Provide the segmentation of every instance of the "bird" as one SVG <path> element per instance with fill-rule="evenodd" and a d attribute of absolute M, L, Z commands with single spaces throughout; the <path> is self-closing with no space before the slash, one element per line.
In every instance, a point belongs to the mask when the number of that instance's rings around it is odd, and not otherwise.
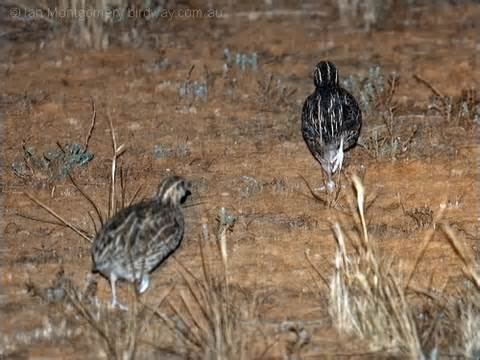
<path fill-rule="evenodd" d="M 118 307 L 125 310 L 128 308 L 117 300 L 116 291 L 116 280 L 124 280 L 135 283 L 140 294 L 146 291 L 150 283 L 150 274 L 178 248 L 184 235 L 184 217 L 181 209 L 181 205 L 191 193 L 191 183 L 184 178 L 174 175 L 165 178 L 160 184 L 156 193 L 152 198 L 138 202 L 123 209 L 110 218 L 95 236 L 92 247 L 93 272 L 99 273 L 109 280 L 112 294 L 112 307 Z"/>
<path fill-rule="evenodd" d="M 316 66 L 313 72 L 314 92 L 305 99 L 302 111 L 302 134 L 308 148 L 314 157 L 320 164 L 327 176 L 327 189 L 330 193 L 335 187 L 335 183 L 332 179 L 333 174 L 342 169 L 344 157 L 344 152 L 355 146 L 359 137 L 362 125 L 362 114 L 356 99 L 346 90 L 339 85 L 339 73 L 335 65 L 329 61 L 321 61 Z"/>

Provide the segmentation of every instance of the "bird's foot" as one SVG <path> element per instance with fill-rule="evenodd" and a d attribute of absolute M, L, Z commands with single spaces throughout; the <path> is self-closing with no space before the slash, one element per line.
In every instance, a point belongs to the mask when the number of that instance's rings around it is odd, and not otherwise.
<path fill-rule="evenodd" d="M 327 181 L 325 185 L 320 186 L 313 189 L 315 193 L 316 192 L 323 192 L 328 191 L 326 192 L 331 193 L 336 187 L 336 185 L 334 181 L 330 179 L 330 180 Z"/>
<path fill-rule="evenodd" d="M 335 182 L 331 179 L 327 181 L 326 188 L 329 193 L 333 192 L 336 186 Z"/>
<path fill-rule="evenodd" d="M 118 308 L 119 309 L 123 311 L 128 311 L 128 306 L 121 304 L 123 303 L 118 302 L 116 298 L 113 298 L 111 303 L 111 307 L 114 309 Z"/>

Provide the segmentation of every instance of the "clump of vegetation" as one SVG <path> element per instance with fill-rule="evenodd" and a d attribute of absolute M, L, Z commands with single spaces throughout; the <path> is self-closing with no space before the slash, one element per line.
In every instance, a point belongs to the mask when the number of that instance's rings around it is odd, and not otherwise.
<path fill-rule="evenodd" d="M 183 157 L 187 156 L 191 153 L 191 149 L 189 143 L 182 143 L 172 147 L 166 146 L 159 144 L 154 145 L 154 149 L 153 151 L 155 159 L 162 159 L 174 157 Z"/>
<path fill-rule="evenodd" d="M 258 68 L 258 56 L 256 52 L 248 53 L 237 52 L 237 53 L 232 52 L 229 48 L 225 48 L 223 52 L 224 56 L 225 63 L 224 64 L 224 68 L 230 67 L 234 65 L 238 67 L 241 71 L 245 71 L 249 70 L 256 71 Z"/>
<path fill-rule="evenodd" d="M 239 189 L 240 196 L 245 197 L 249 197 L 259 193 L 263 190 L 263 183 L 258 180 L 254 177 L 245 175 L 240 178 L 243 183 L 243 186 Z"/>
<path fill-rule="evenodd" d="M 387 85 L 386 82 L 386 77 L 381 67 L 377 65 L 374 65 L 369 68 L 365 76 L 355 75 L 349 75 L 342 80 L 342 85 L 358 98 L 363 114 L 368 114 L 375 109 L 378 100 L 384 92 Z"/>
<path fill-rule="evenodd" d="M 380 252 L 375 241 L 368 234 L 365 213 L 365 190 L 359 179 L 354 176 L 353 181 L 356 192 L 356 203 L 352 216 L 356 219 L 357 227 L 356 234 L 347 235 L 337 222 L 333 227 L 336 243 L 336 252 L 333 272 L 329 282 L 317 271 L 319 275 L 329 287 L 329 312 L 334 324 L 341 333 L 356 336 L 367 341 L 372 353 L 380 352 L 400 357 L 420 359 L 436 359 L 441 356 L 443 345 L 446 353 L 468 358 L 478 357 L 480 342 L 477 320 L 480 315 L 480 273 L 475 260 L 456 237 L 451 228 L 440 221 L 442 212 L 437 215 L 420 246 L 412 267 L 405 277 L 401 275 L 399 266 L 395 261 Z M 422 289 L 412 283 L 412 279 L 439 224 L 464 266 L 465 282 L 469 287 L 456 286 L 458 291 L 449 296 L 443 287 L 440 291 Z"/>
<path fill-rule="evenodd" d="M 367 135 L 362 137 L 360 142 L 374 159 L 385 157 L 395 159 L 406 154 L 415 139 L 418 127 L 414 126 L 408 129 L 404 129 L 397 115 L 399 106 L 395 98 L 400 79 L 396 73 L 385 76 L 382 70 L 379 66 L 375 66 L 368 69 L 368 75 L 362 78 L 355 76 L 349 76 L 344 82 L 344 86 L 352 92 L 359 100 L 365 122 L 368 127 L 366 131 Z"/>
<path fill-rule="evenodd" d="M 12 169 L 15 175 L 23 179 L 33 181 L 45 181 L 49 183 L 69 177 L 75 168 L 85 166 L 94 159 L 94 154 L 89 151 L 89 143 L 95 126 L 96 118 L 96 110 L 94 101 L 92 99 L 92 109 L 91 124 L 83 145 L 76 143 L 68 144 L 63 146 L 57 141 L 56 148 L 48 150 L 39 155 L 34 147 L 28 146 L 24 141 L 22 145 L 23 151 L 23 159 L 12 163 Z"/>
<path fill-rule="evenodd" d="M 423 357 L 421 342 L 416 327 L 413 314 L 407 302 L 405 292 L 400 280 L 397 275 L 398 271 L 389 260 L 380 256 L 379 251 L 368 235 L 364 209 L 364 190 L 363 186 L 358 178 L 354 178 L 354 183 L 357 193 L 357 209 L 360 222 L 360 240 L 352 236 L 353 255 L 347 254 L 346 236 L 339 224 L 335 224 L 334 231 L 337 243 L 334 272 L 330 282 L 330 293 L 329 312 L 337 329 L 341 332 L 355 335 L 364 339 L 368 339 L 372 351 L 384 351 L 417 359 Z"/>
<path fill-rule="evenodd" d="M 200 99 L 207 102 L 208 96 L 208 87 L 206 83 L 207 82 L 189 81 L 183 83 L 179 88 L 178 92 L 180 97 L 184 98 L 185 97 L 189 97 L 195 99 Z"/>
<path fill-rule="evenodd" d="M 293 110 L 296 104 L 293 98 L 296 90 L 283 83 L 281 79 L 277 78 L 272 74 L 263 79 L 257 81 L 258 88 L 256 91 L 256 98 L 260 106 L 263 111 L 274 111 Z"/>
<path fill-rule="evenodd" d="M 178 94 L 180 98 L 188 100 L 191 104 L 198 99 L 204 102 L 208 102 L 209 86 L 209 76 L 207 69 L 205 69 L 206 73 L 206 79 L 201 81 L 191 80 L 191 76 L 195 68 L 196 67 L 192 66 L 189 71 L 186 80 L 179 85 L 178 90 Z"/>
<path fill-rule="evenodd" d="M 429 226 L 433 223 L 434 217 L 434 213 L 431 208 L 427 206 L 422 206 L 424 207 L 419 207 L 412 209 L 407 210 L 403 209 L 404 214 L 414 220 L 416 228 L 419 229 L 425 228 Z"/>
<path fill-rule="evenodd" d="M 445 95 L 429 82 L 418 75 L 415 75 L 415 79 L 429 88 L 432 93 L 428 109 L 437 113 L 444 117 L 447 123 L 454 126 L 460 126 L 467 129 L 480 122 L 480 97 L 475 88 L 466 89 L 462 89 L 459 95 L 451 96 Z"/>
<path fill-rule="evenodd" d="M 175 315 L 174 318 L 157 313 L 173 333 L 177 335 L 181 345 L 177 344 L 176 352 L 183 356 L 196 359 L 254 359 L 259 353 L 258 344 L 256 340 L 257 301 L 239 288 L 232 285 L 232 275 L 230 269 L 230 261 L 228 252 L 227 233 L 233 229 L 236 219 L 223 208 L 219 212 L 217 219 L 218 224 L 215 239 L 212 239 L 206 224 L 203 225 L 203 238 L 198 241 L 202 264 L 202 269 L 200 277 L 182 265 L 182 276 L 187 286 L 187 292 L 180 292 L 180 303 L 168 302 Z"/>
<path fill-rule="evenodd" d="M 17 161 L 12 164 L 12 168 L 16 176 L 25 179 L 45 179 L 49 182 L 65 179 L 75 168 L 85 166 L 94 158 L 94 154 L 89 151 L 82 145 L 74 143 L 62 146 L 57 142 L 57 148 L 53 149 L 49 149 L 39 155 L 34 147 L 28 146 L 24 143 L 22 146 L 23 150 L 23 157 L 22 161 Z"/>

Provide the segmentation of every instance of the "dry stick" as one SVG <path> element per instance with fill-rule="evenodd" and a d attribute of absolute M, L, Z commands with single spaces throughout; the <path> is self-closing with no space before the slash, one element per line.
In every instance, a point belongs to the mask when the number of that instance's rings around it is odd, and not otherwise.
<path fill-rule="evenodd" d="M 128 203 L 127 206 L 133 205 L 132 204 L 135 200 L 138 195 L 142 189 L 143 185 L 141 185 L 143 184 L 139 185 L 137 189 L 131 199 Z"/>
<path fill-rule="evenodd" d="M 174 283 L 165 293 L 158 303 L 153 308 L 143 303 L 142 304 L 144 308 L 151 311 L 151 316 L 150 316 L 148 321 L 144 321 L 140 327 L 140 333 L 144 333 L 147 331 L 146 326 L 149 325 L 158 311 L 158 310 L 165 300 L 169 297 L 171 292 L 172 292 L 176 285 Z M 155 348 L 157 347 L 154 344 L 144 340 L 145 339 L 138 339 L 143 343 L 149 345 Z M 140 301 L 138 299 L 138 297 L 136 301 Z"/>
<path fill-rule="evenodd" d="M 434 94 L 442 98 L 445 96 L 438 90 L 429 82 L 421 77 L 420 75 L 416 74 L 414 74 L 414 78 L 418 81 L 422 83 L 428 87 Z"/>
<path fill-rule="evenodd" d="M 303 175 L 299 174 L 298 175 L 305 183 L 307 187 L 314 199 L 326 205 L 328 205 L 328 201 L 320 196 L 316 194 L 308 182 Z"/>
<path fill-rule="evenodd" d="M 189 342 L 198 347 L 201 348 L 202 340 L 200 336 L 200 335 L 195 332 L 191 331 L 187 331 L 186 333 L 180 332 L 185 340 L 189 341 Z M 168 301 L 169 306 L 173 309 L 172 310 L 175 314 L 184 324 L 188 325 L 187 319 L 186 319 L 178 309 L 172 302 Z"/>
<path fill-rule="evenodd" d="M 90 211 L 87 212 L 87 213 L 93 225 L 95 234 L 99 233 L 98 232 L 98 229 L 95 221 Z"/>
<path fill-rule="evenodd" d="M 86 137 L 85 144 L 84 149 L 85 147 L 85 152 L 88 150 L 89 142 L 93 132 L 95 126 L 96 120 L 96 108 L 94 99 L 91 96 L 92 115 L 91 121 L 91 125 L 88 133 Z"/>
<path fill-rule="evenodd" d="M 150 319 L 153 319 L 153 317 L 166 299 L 170 296 L 171 292 L 175 289 L 176 285 L 177 284 L 174 284 L 169 287 L 169 288 L 155 306 L 156 307 L 150 307 L 149 305 L 145 304 L 142 305 L 147 309 L 151 311 L 151 314 Z"/>
<path fill-rule="evenodd" d="M 138 303 L 139 303 L 137 291 L 134 288 L 134 298 L 132 306 L 132 311 L 129 312 L 129 315 L 127 331 L 129 333 L 128 340 L 128 359 L 134 359 L 137 347 L 137 342 L 139 335 L 139 328 L 137 322 L 138 314 L 139 316 L 138 309 Z"/>
<path fill-rule="evenodd" d="M 436 223 L 440 220 L 443 215 L 444 211 L 444 208 L 441 208 L 439 213 L 434 220 L 431 229 L 428 230 L 422 243 L 419 251 L 415 259 L 414 264 L 411 270 L 406 279 L 407 279 L 406 284 L 405 282 L 404 291 L 408 288 L 412 278 L 420 260 L 423 256 L 425 252 L 427 247 L 432 239 L 433 239 L 433 235 L 436 229 L 435 228 Z"/>
<path fill-rule="evenodd" d="M 360 179 L 357 175 L 353 175 L 352 178 L 354 185 L 355 188 L 357 192 L 357 208 L 359 212 L 362 228 L 363 233 L 363 237 L 365 241 L 365 245 L 369 250 L 369 241 L 366 223 L 364 214 L 365 198 L 365 190 L 363 185 Z"/>
<path fill-rule="evenodd" d="M 195 280 L 195 283 L 200 284 L 201 284 L 201 280 L 194 275 L 192 271 L 188 269 L 185 265 L 176 258 L 175 255 L 172 255 L 171 257 L 189 276 Z M 205 286 L 203 286 L 203 289 L 206 290 Z M 183 274 L 180 275 L 185 278 L 183 275 Z"/>
<path fill-rule="evenodd" d="M 305 256 L 310 265 L 323 282 L 324 282 L 328 289 L 330 289 L 330 286 L 327 280 L 321 273 L 313 263 L 308 253 L 308 250 L 305 250 Z"/>
<path fill-rule="evenodd" d="M 115 133 L 112 120 L 109 111 L 108 116 L 111 134 L 112 140 L 113 151 L 112 164 L 110 194 L 110 199 L 108 209 L 108 217 L 110 217 L 115 210 L 115 181 L 116 165 L 117 159 L 123 152 L 125 147 L 123 143 L 119 148 L 117 145 Z"/>
<path fill-rule="evenodd" d="M 111 344 L 111 339 L 108 333 L 103 329 L 101 327 L 95 319 L 95 315 L 92 314 L 90 310 L 86 308 L 86 307 L 78 298 L 78 294 L 74 291 L 73 295 L 69 292 L 67 292 L 67 296 L 72 304 L 80 314 L 105 342 L 109 351 L 114 357 L 115 353 L 115 347 Z"/>
<path fill-rule="evenodd" d="M 126 190 L 126 178 L 128 174 L 128 169 L 124 170 L 124 168 L 122 167 L 120 167 L 120 179 L 121 199 L 121 206 L 122 210 L 125 206 Z"/>
<path fill-rule="evenodd" d="M 460 257 L 465 266 L 464 272 L 466 272 L 474 281 L 477 288 L 480 288 L 480 274 L 475 271 L 475 260 L 471 256 L 467 256 L 467 252 L 462 244 L 458 240 L 455 235 L 452 228 L 446 224 L 442 224 L 442 229 L 450 240 L 450 242 L 454 249 Z"/>
<path fill-rule="evenodd" d="M 49 220 L 39 218 L 31 216 L 26 214 L 20 213 L 17 212 L 16 215 L 23 218 L 33 221 L 41 222 L 43 223 L 55 225 L 60 226 L 64 226 L 64 224 L 60 222 L 57 222 Z"/>
<path fill-rule="evenodd" d="M 104 220 L 102 215 L 99 209 L 95 203 L 78 184 L 74 181 L 73 177 L 69 174 L 68 175 L 70 180 L 75 187 L 87 201 L 91 204 L 95 211 L 95 212 L 99 219 L 101 226 L 102 228 L 104 224 Z"/>
<path fill-rule="evenodd" d="M 160 313 L 156 309 L 155 314 L 156 316 L 165 323 L 165 324 L 174 335 L 180 334 L 182 338 L 194 347 L 199 348 L 201 347 L 201 343 L 197 339 L 193 339 L 194 335 L 188 336 L 192 333 L 191 332 L 187 332 L 183 330 L 178 329 L 173 323 L 173 321 L 166 316 Z M 185 324 L 187 324 L 181 316 L 181 314 L 175 313 L 175 310 L 173 310 L 176 316 Z"/>
<path fill-rule="evenodd" d="M 200 322 L 195 316 L 192 307 L 190 306 L 185 298 L 184 294 L 180 294 L 181 301 L 183 305 L 186 310 L 188 315 L 196 328 L 200 330 L 198 335 L 204 343 L 208 343 L 208 331 Z M 189 292 L 193 293 L 195 289 L 189 289 Z M 197 305 L 201 307 L 201 304 L 197 302 Z"/>
<path fill-rule="evenodd" d="M 194 290 L 194 286 L 187 277 L 184 273 L 180 273 L 180 274 L 187 285 L 187 287 L 198 306 L 203 316 L 211 326 L 211 319 L 209 318 L 207 310 L 204 304 L 210 304 L 206 295 L 210 292 L 203 283 L 188 269 L 179 261 L 174 257 L 173 257 L 177 264 L 181 266 L 184 271 L 192 278 L 199 289 L 198 293 Z"/>
<path fill-rule="evenodd" d="M 92 238 L 88 236 L 80 229 L 76 226 L 67 221 L 50 208 L 49 207 L 38 200 L 30 194 L 25 192 L 24 194 L 33 202 L 45 210 L 49 213 L 54 217 L 63 223 L 63 225 L 69 228 L 76 233 L 85 239 L 90 243 L 92 243 Z"/>

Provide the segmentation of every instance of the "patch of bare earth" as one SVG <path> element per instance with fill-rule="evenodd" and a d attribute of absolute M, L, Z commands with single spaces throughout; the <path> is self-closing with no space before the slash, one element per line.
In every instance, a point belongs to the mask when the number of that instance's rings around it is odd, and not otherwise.
<path fill-rule="evenodd" d="M 73 172 L 76 181 L 105 212 L 108 199 L 111 151 L 108 113 L 113 121 L 119 142 L 127 144 L 119 164 L 128 170 L 128 196 L 141 184 L 143 196 L 150 196 L 166 173 L 181 174 L 195 183 L 190 207 L 185 208 L 188 230 L 175 258 L 196 275 L 203 271 L 198 243 L 205 220 L 213 234 L 219 209 L 223 207 L 238 220 L 227 236 L 230 278 L 250 296 L 260 293 L 257 320 L 270 345 L 262 357 L 279 358 L 287 353 L 313 357 L 369 354 L 368 341 L 338 333 L 328 311 L 329 291 L 307 260 L 306 253 L 327 281 L 332 276 L 336 242 L 331 225 L 339 220 L 345 233 L 355 233 L 357 224 L 351 214 L 355 196 L 349 176 L 359 174 L 367 191 L 367 228 L 382 254 L 396 262 L 401 276 L 407 276 L 415 265 L 411 286 L 434 294 L 436 290 L 454 293 L 464 286 L 463 264 L 442 231 L 435 231 L 422 260 L 415 264 L 419 248 L 443 208 L 442 221 L 451 225 L 470 255 L 479 261 L 479 162 L 478 123 L 465 123 L 439 109 L 429 109 L 434 92 L 414 75 L 434 86 L 445 97 L 459 98 L 463 90 L 477 87 L 480 82 L 478 26 L 472 19 L 480 17 L 480 6 L 421 7 L 413 14 L 404 10 L 395 21 L 369 33 L 340 27 L 328 7 L 325 16 L 281 16 L 251 20 L 246 17 L 206 19 L 172 19 L 157 47 L 121 48 L 113 46 L 103 51 L 62 48 L 55 39 L 44 42 L 12 41 L 0 69 L 0 109 L 3 114 L 2 164 L 2 192 L 4 212 L 2 221 L 0 320 L 4 342 L 0 344 L 2 355 L 17 358 L 95 358 L 104 356 L 104 350 L 93 349 L 82 327 L 63 313 L 75 311 L 36 295 L 28 285 L 50 288 L 61 268 L 79 289 L 85 287 L 91 270 L 90 243 L 67 229 L 21 216 L 52 220 L 46 212 L 33 204 L 23 193 L 27 191 L 72 222 L 94 232 L 89 216 L 92 207 L 68 180 L 53 180 L 35 168 L 23 178 L 16 175 L 10 166 L 24 157 L 23 143 L 41 152 L 68 143 L 84 143 L 91 123 L 91 98 L 96 102 L 97 121 L 88 149 L 96 156 L 88 165 Z M 400 79 L 395 95 L 395 134 L 390 138 L 380 111 L 366 116 L 361 141 L 364 145 L 379 131 L 384 154 L 359 145 L 347 154 L 339 199 L 331 207 L 313 197 L 306 183 L 315 188 L 322 184 L 322 169 L 309 153 L 300 134 L 301 105 L 313 86 L 310 74 L 317 61 L 327 58 L 338 64 L 341 78 L 350 75 L 366 76 L 369 67 L 378 63 L 386 74 L 394 71 Z M 152 277 L 152 286 L 141 301 L 153 308 L 172 286 L 186 292 L 180 265 L 170 258 Z M 234 65 L 225 73 L 223 49 L 227 47 L 235 51 L 258 53 L 258 70 L 242 71 Z M 203 82 L 208 78 L 208 100 L 179 96 L 179 87 L 188 80 Z M 111 299 L 107 280 L 98 277 L 98 299 L 105 304 Z M 303 345 L 299 334 L 284 325 L 287 320 L 305 328 L 309 340 Z M 385 147 L 398 136 L 401 147 L 397 152 Z M 130 296 L 127 285 L 119 287 L 120 298 Z M 161 59 L 168 59 L 168 67 L 156 67 Z M 420 304 L 414 316 L 425 316 Z M 418 304 L 429 302 L 419 295 Z M 261 334 L 254 338 L 261 344 Z"/>

